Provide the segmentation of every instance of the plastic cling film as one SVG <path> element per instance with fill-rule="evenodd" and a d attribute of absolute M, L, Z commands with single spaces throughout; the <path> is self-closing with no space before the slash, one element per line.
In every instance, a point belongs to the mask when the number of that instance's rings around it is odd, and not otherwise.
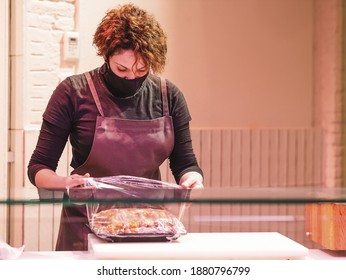
<path fill-rule="evenodd" d="M 130 200 L 134 199 L 151 200 L 184 200 L 189 199 L 191 189 L 184 188 L 179 185 L 162 181 L 132 176 L 109 176 L 105 177 L 94 177 L 86 178 L 83 186 L 68 188 L 68 196 L 73 199 L 89 199 L 100 200 L 105 199 L 109 200 L 113 199 L 118 200 Z"/>
<path fill-rule="evenodd" d="M 77 198 L 87 199 L 86 204 L 87 214 L 90 228 L 94 234 L 102 238 L 113 241 L 167 241 L 175 239 L 187 233 L 185 228 L 181 220 L 183 211 L 185 204 L 180 202 L 189 199 L 191 189 L 184 188 L 176 184 L 139 177 L 129 176 L 109 176 L 107 177 L 97 177 L 86 178 L 84 186 L 74 188 L 70 188 L 68 193 L 71 198 L 79 199 Z"/>

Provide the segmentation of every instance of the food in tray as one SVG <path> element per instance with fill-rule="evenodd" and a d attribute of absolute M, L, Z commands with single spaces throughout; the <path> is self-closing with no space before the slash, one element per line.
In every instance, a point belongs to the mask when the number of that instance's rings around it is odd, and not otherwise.
<path fill-rule="evenodd" d="M 114 208 L 110 209 L 104 210 L 94 214 L 90 222 L 91 229 L 96 235 L 105 237 L 124 236 L 151 236 L 155 235 L 172 236 L 178 234 L 186 234 L 186 231 L 182 223 L 171 213 L 165 209 L 147 208 Z"/>

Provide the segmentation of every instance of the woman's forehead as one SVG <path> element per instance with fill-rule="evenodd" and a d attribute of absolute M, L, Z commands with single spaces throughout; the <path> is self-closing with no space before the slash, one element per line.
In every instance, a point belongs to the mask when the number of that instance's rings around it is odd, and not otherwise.
<path fill-rule="evenodd" d="M 119 64 L 127 68 L 131 68 L 135 65 L 139 68 L 145 67 L 146 65 L 141 55 L 135 53 L 133 50 L 119 49 L 110 57 L 110 60 L 115 63 Z"/>

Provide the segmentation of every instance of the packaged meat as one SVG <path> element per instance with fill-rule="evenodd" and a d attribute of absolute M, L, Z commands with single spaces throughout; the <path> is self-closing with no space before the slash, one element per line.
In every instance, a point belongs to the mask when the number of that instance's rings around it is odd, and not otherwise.
<path fill-rule="evenodd" d="M 92 214 L 89 220 L 90 229 L 98 236 L 113 241 L 142 241 L 147 240 L 154 241 L 167 241 L 173 238 L 175 239 L 181 235 L 186 234 L 185 226 L 171 213 L 167 209 L 148 206 L 118 207 L 105 210 Z"/>
<path fill-rule="evenodd" d="M 84 186 L 69 189 L 68 193 L 71 199 L 87 199 L 86 206 L 89 224 L 90 228 L 94 234 L 102 238 L 112 241 L 165 241 L 176 239 L 187 232 L 181 220 L 184 207 L 182 207 L 185 201 L 189 199 L 190 190 L 175 184 L 138 177 L 128 176 L 108 176 L 110 177 L 86 178 Z"/>

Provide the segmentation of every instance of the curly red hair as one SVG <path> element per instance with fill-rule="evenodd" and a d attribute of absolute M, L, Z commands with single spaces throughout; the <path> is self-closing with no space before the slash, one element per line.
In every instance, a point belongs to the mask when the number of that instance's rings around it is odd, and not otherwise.
<path fill-rule="evenodd" d="M 98 26 L 93 38 L 93 43 L 98 49 L 97 54 L 102 57 L 107 61 L 110 56 L 120 49 L 132 49 L 136 55 L 140 55 L 144 61 L 145 64 L 155 73 L 161 73 L 166 65 L 167 42 L 167 37 L 160 25 L 154 17 L 154 16 L 132 4 L 127 4 L 108 11 Z"/>

